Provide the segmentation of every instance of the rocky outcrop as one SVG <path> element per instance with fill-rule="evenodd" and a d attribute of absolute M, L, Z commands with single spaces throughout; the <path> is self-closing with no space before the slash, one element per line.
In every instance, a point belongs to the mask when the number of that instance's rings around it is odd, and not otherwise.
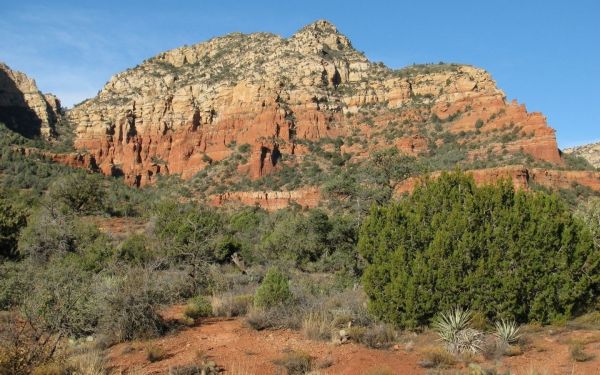
<path fill-rule="evenodd" d="M 123 174 L 128 183 L 139 186 L 153 182 L 157 174 L 178 174 L 185 179 L 190 178 L 213 162 L 230 157 L 235 145 L 250 144 L 250 158 L 237 171 L 255 179 L 275 171 L 291 157 L 300 157 L 309 151 L 302 142 L 337 137 L 357 137 L 368 141 L 351 147 L 355 158 L 368 155 L 375 147 L 394 146 L 403 152 L 417 156 L 428 152 L 431 145 L 443 145 L 445 132 L 454 134 L 460 142 L 469 142 L 469 158 L 475 160 L 496 153 L 526 153 L 537 159 L 556 164 L 562 163 L 553 131 L 540 113 L 528 113 L 523 105 L 506 101 L 504 94 L 485 70 L 463 65 L 428 65 L 392 70 L 380 63 L 373 63 L 353 48 L 351 42 L 327 21 L 316 21 L 287 39 L 269 33 L 243 34 L 235 33 L 195 45 L 182 47 L 163 53 L 111 78 L 96 97 L 70 110 L 69 117 L 76 126 L 75 146 L 90 152 L 104 173 Z"/>
<path fill-rule="evenodd" d="M 284 208 L 292 204 L 297 204 L 305 208 L 312 208 L 317 207 L 321 200 L 320 190 L 315 187 L 311 187 L 292 191 L 267 191 L 245 192 L 229 192 L 220 194 L 216 194 L 209 197 L 208 202 L 211 206 L 238 205 L 257 206 L 269 210 L 276 210 Z"/>
<path fill-rule="evenodd" d="M 574 147 L 563 150 L 564 153 L 570 154 L 581 157 L 587 160 L 590 164 L 596 168 L 600 168 L 600 142 L 596 142 L 598 143 L 593 143 L 585 145 Z"/>
<path fill-rule="evenodd" d="M 55 126 L 61 116 L 61 109 L 60 102 L 53 94 L 42 94 L 36 85 L 35 81 L 24 74 L 10 69 L 7 65 L 0 63 L 0 122 L 4 123 L 11 129 L 27 137 L 35 137 L 40 136 L 47 139 L 51 138 L 55 133 Z"/>
<path fill-rule="evenodd" d="M 530 168 L 520 165 L 513 165 L 504 167 L 469 170 L 464 172 L 472 175 L 477 186 L 492 184 L 502 179 L 506 179 L 512 182 L 516 189 L 523 190 L 530 190 L 536 185 L 542 186 L 551 190 L 562 189 L 572 189 L 578 185 L 588 188 L 596 192 L 600 192 L 600 172 L 588 171 L 575 171 L 555 170 L 539 168 Z M 283 209 L 291 204 L 297 204 L 305 208 L 317 207 L 323 198 L 318 187 L 310 187 L 291 191 L 256 191 L 230 192 L 212 195 L 207 199 L 209 205 L 216 206 L 238 205 L 257 206 L 269 210 Z M 399 183 L 396 187 L 395 194 L 397 198 L 404 194 L 412 192 L 418 184 L 422 181 L 423 177 L 414 177 Z M 442 172 L 435 172 L 428 175 L 428 178 L 438 178 Z"/>
<path fill-rule="evenodd" d="M 74 168 L 80 168 L 85 169 L 91 172 L 99 172 L 99 169 L 93 156 L 87 153 L 76 152 L 66 153 L 57 153 L 30 147 L 15 147 L 13 151 L 25 156 L 35 158 L 40 158 L 64 165 Z"/>
<path fill-rule="evenodd" d="M 552 190 L 561 189 L 571 189 L 579 185 L 600 193 L 600 172 L 590 171 L 575 171 L 557 170 L 538 168 L 528 168 L 524 166 L 504 166 L 506 167 L 491 168 L 465 171 L 467 173 L 472 174 L 476 185 L 483 185 L 490 184 L 502 179 L 509 179 L 517 189 L 521 189 L 530 190 L 533 185 L 538 185 L 543 186 Z M 406 193 L 412 192 L 421 179 L 421 177 L 414 177 L 406 180 L 397 185 L 395 192 L 396 196 Z M 442 172 L 435 172 L 430 175 L 431 178 L 437 178 Z"/>

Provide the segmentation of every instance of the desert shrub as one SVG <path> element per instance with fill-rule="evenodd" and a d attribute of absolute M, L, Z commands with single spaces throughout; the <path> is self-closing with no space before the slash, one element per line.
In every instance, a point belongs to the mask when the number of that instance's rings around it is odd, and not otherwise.
<path fill-rule="evenodd" d="M 112 243 L 109 237 L 98 229 L 95 225 L 88 223 L 73 216 L 47 207 L 43 207 L 32 214 L 28 226 L 22 231 L 19 242 L 19 251 L 21 255 L 41 264 L 48 261 L 52 257 L 62 257 L 69 256 L 71 261 L 77 262 L 83 270 L 99 271 L 111 257 L 113 252 Z"/>
<path fill-rule="evenodd" d="M 201 207 L 196 207 L 192 205 L 183 205 L 178 202 L 168 200 L 159 202 L 154 209 L 154 231 L 165 254 L 174 259 L 194 266 L 194 272 L 199 272 L 211 262 L 221 262 L 228 259 L 227 254 L 220 253 L 223 249 L 216 244 L 223 239 L 225 225 L 224 218 L 219 211 L 211 208 Z"/>
<path fill-rule="evenodd" d="M 600 311 L 594 311 L 578 317 L 570 323 L 569 321 L 569 326 L 580 329 L 593 329 L 600 330 Z"/>
<path fill-rule="evenodd" d="M 569 351 L 572 359 L 577 362 L 585 362 L 590 360 L 594 358 L 594 356 L 584 351 L 584 347 L 582 343 L 578 342 L 577 342 L 570 344 Z"/>
<path fill-rule="evenodd" d="M 600 278 L 587 275 L 599 275 L 600 253 L 595 250 L 590 231 L 572 215 L 564 203 L 555 195 L 516 191 L 508 180 L 492 186 L 476 187 L 472 177 L 456 172 L 442 175 L 437 180 L 425 180 L 409 197 L 380 208 L 375 207 L 362 227 L 359 239 L 359 251 L 368 263 L 363 276 L 364 289 L 370 299 L 369 308 L 379 318 L 403 327 L 426 326 L 438 312 L 448 310 L 455 306 L 467 306 L 483 313 L 488 319 L 513 318 L 520 322 L 534 320 L 546 322 L 579 313 L 590 307 L 598 295 Z"/>
<path fill-rule="evenodd" d="M 74 253 L 68 255 L 72 261 L 76 262 L 80 268 L 86 271 L 99 272 L 106 267 L 113 255 L 114 251 L 110 236 L 100 231 L 97 226 L 82 220 L 74 220 L 72 228 L 72 234 L 74 241 Z"/>
<path fill-rule="evenodd" d="M 0 374 L 5 375 L 30 375 L 37 369 L 41 371 L 46 368 L 50 369 L 58 367 L 54 365 L 60 364 L 56 360 L 60 351 L 55 335 L 49 334 L 37 325 L 37 321 L 33 318 L 25 317 L 14 314 L 5 315 L 0 322 Z"/>
<path fill-rule="evenodd" d="M 593 197 L 586 201 L 581 203 L 577 208 L 576 215 L 584 221 L 586 225 L 590 228 L 594 242 L 596 247 L 600 249 L 600 197 Z"/>
<path fill-rule="evenodd" d="M 89 349 L 81 353 L 70 354 L 67 360 L 67 363 L 74 373 L 84 375 L 104 375 L 108 373 L 108 367 L 106 358 L 101 350 L 95 349 Z"/>
<path fill-rule="evenodd" d="M 158 199 L 159 189 L 138 189 L 127 186 L 122 179 L 111 179 L 107 181 L 110 185 L 105 189 L 106 193 L 104 200 L 105 211 L 112 216 L 121 217 L 133 217 L 140 216 L 146 213 L 148 209 L 149 203 Z"/>
<path fill-rule="evenodd" d="M 281 329 L 285 328 L 292 329 L 300 329 L 302 325 L 303 312 L 297 306 L 289 305 L 278 305 L 268 309 L 251 308 L 244 319 L 247 325 L 256 330 L 271 329 Z"/>
<path fill-rule="evenodd" d="M 253 304 L 254 295 L 248 294 L 239 294 L 225 293 L 211 298 L 212 309 L 215 316 L 229 317 L 243 316 L 248 312 Z"/>
<path fill-rule="evenodd" d="M 71 369 L 65 364 L 60 362 L 51 362 L 44 364 L 40 365 L 32 369 L 31 375 L 64 375 L 69 374 Z"/>
<path fill-rule="evenodd" d="M 291 351 L 286 353 L 280 358 L 274 361 L 274 363 L 280 366 L 284 367 L 289 375 L 300 375 L 308 373 L 312 370 L 313 364 L 313 358 L 308 354 L 304 352 L 298 351 Z"/>
<path fill-rule="evenodd" d="M 64 208 L 80 214 L 91 214 L 103 210 L 104 206 L 105 192 L 101 176 L 82 172 L 83 173 L 73 173 L 57 179 L 50 185 L 46 194 L 47 200 Z"/>
<path fill-rule="evenodd" d="M 290 301 L 292 297 L 290 290 L 288 277 L 277 268 L 270 268 L 266 274 L 261 284 L 256 291 L 254 298 L 254 305 L 259 308 L 271 308 L 278 305 L 282 305 Z"/>
<path fill-rule="evenodd" d="M 386 349 L 392 346 L 397 341 L 397 335 L 394 327 L 388 324 L 377 324 L 372 326 L 364 327 L 357 326 L 351 327 L 348 331 L 351 339 L 370 348 L 379 349 Z"/>
<path fill-rule="evenodd" d="M 238 146 L 238 151 L 243 154 L 248 153 L 251 149 L 251 145 L 246 143 Z"/>
<path fill-rule="evenodd" d="M 197 319 L 203 317 L 208 317 L 212 315 L 212 306 L 210 302 L 206 297 L 200 296 L 196 296 L 189 300 L 184 311 L 184 315 L 192 319 Z"/>
<path fill-rule="evenodd" d="M 386 183 L 390 185 L 392 188 L 398 183 L 413 175 L 416 171 L 417 162 L 416 158 L 400 153 L 396 147 L 393 147 L 388 149 L 377 151 L 371 156 L 371 163 L 379 175 L 383 177 Z"/>
<path fill-rule="evenodd" d="M 4 257 L 13 258 L 17 255 L 16 253 L 18 242 L 19 233 L 26 224 L 26 214 L 24 210 L 18 208 L 13 204 L 7 201 L 4 191 L 0 191 L 0 259 Z"/>
<path fill-rule="evenodd" d="M 486 331 L 489 328 L 490 324 L 488 321 L 486 315 L 478 311 L 476 311 L 471 313 L 470 326 L 475 329 L 482 331 Z"/>
<path fill-rule="evenodd" d="M 200 375 L 202 374 L 202 370 L 199 366 L 192 364 L 188 365 L 185 365 L 175 366 L 169 369 L 168 375 Z"/>
<path fill-rule="evenodd" d="M 302 322 L 302 332 L 304 336 L 312 340 L 328 340 L 331 338 L 332 328 L 333 330 L 331 319 L 326 313 L 327 312 L 311 312 L 305 316 Z"/>
<path fill-rule="evenodd" d="M 156 276 L 144 269 L 138 268 L 131 268 L 122 275 L 106 278 L 100 286 L 100 292 L 104 296 L 100 321 L 100 330 L 117 341 L 127 341 L 158 336 L 166 331 L 166 326 L 162 318 L 158 313 L 158 309 L 167 299 L 165 295 L 166 291 L 157 283 Z"/>
<path fill-rule="evenodd" d="M 333 293 L 328 297 L 326 301 L 318 303 L 331 312 L 333 326 L 337 328 L 342 328 L 347 327 L 349 323 L 356 326 L 371 326 L 374 322 L 373 317 L 368 311 L 366 306 L 367 300 L 365 293 L 360 289 L 354 290 L 350 288 L 345 290 Z"/>
<path fill-rule="evenodd" d="M 26 289 L 22 291 L 23 295 L 20 308 L 29 321 L 40 331 L 63 336 L 76 337 L 86 336 L 95 332 L 96 327 L 100 312 L 97 306 L 99 302 L 93 288 L 94 283 L 93 274 L 81 269 L 77 263 L 65 258 L 52 258 L 48 264 L 43 267 L 29 263 L 23 270 L 28 273 L 30 279 Z"/>
<path fill-rule="evenodd" d="M 588 160 L 580 156 L 567 153 L 562 153 L 561 155 L 568 169 L 575 170 L 595 170 L 594 166 L 590 164 Z"/>
<path fill-rule="evenodd" d="M 72 217 L 52 208 L 42 207 L 31 215 L 28 225 L 23 230 L 19 242 L 19 253 L 23 256 L 27 256 L 32 258 L 37 261 L 44 262 L 48 260 L 51 255 L 56 254 L 63 255 L 69 252 L 74 252 L 76 248 L 75 241 L 75 237 L 73 233 L 73 222 Z"/>
<path fill-rule="evenodd" d="M 426 368 L 446 368 L 454 366 L 457 362 L 455 356 L 446 350 L 442 348 L 436 347 L 429 347 L 431 348 L 426 348 L 422 351 L 423 359 L 419 361 L 419 366 Z"/>
<path fill-rule="evenodd" d="M 7 310 L 18 305 L 24 296 L 23 290 L 24 292 L 29 284 L 28 278 L 24 272 L 25 267 L 20 263 L 7 261 L 0 264 L 0 311 Z"/>
<path fill-rule="evenodd" d="M 518 345 L 506 345 L 508 346 L 499 347 L 499 350 L 500 348 L 502 354 L 506 356 L 517 356 L 523 354 L 523 349 Z"/>
<path fill-rule="evenodd" d="M 327 215 L 323 212 L 319 210 L 311 210 L 308 215 L 289 210 L 276 213 L 274 216 L 280 219 L 275 221 L 272 232 L 263 239 L 262 244 L 265 253 L 265 258 L 270 258 L 275 256 L 283 260 L 287 260 L 299 266 L 303 266 L 310 262 L 317 261 L 327 250 L 327 234 L 330 229 L 330 225 Z M 301 237 L 297 233 L 302 233 Z"/>
<path fill-rule="evenodd" d="M 152 363 L 160 361 L 166 358 L 168 356 L 167 355 L 166 351 L 162 348 L 158 346 L 153 345 L 149 345 L 151 346 L 146 347 L 146 357 L 148 361 Z"/>
<path fill-rule="evenodd" d="M 124 240 L 116 250 L 116 258 L 137 265 L 145 265 L 152 257 L 148 244 L 149 239 L 144 234 L 133 234 Z"/>

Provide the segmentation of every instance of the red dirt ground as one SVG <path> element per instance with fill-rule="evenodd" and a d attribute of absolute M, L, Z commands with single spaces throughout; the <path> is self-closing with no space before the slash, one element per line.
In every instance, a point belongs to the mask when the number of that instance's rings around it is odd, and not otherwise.
<path fill-rule="evenodd" d="M 317 368 L 315 373 L 349 375 L 375 374 L 374 370 L 388 370 L 385 374 L 426 374 L 427 370 L 417 364 L 423 358 L 419 351 L 422 346 L 438 345 L 430 334 L 415 338 L 413 351 L 405 351 L 402 344 L 395 350 L 376 350 L 352 343 L 337 345 L 327 342 L 312 341 L 305 338 L 299 332 L 288 330 L 274 330 L 256 331 L 245 326 L 242 319 L 223 319 L 213 318 L 204 320 L 197 326 L 185 328 L 178 332 L 155 340 L 118 344 L 109 350 L 108 360 L 113 374 L 166 374 L 171 367 L 195 363 L 200 353 L 224 369 L 225 374 L 241 375 L 260 374 L 284 374 L 283 369 L 272 362 L 290 350 L 302 351 L 312 355 Z M 481 359 L 481 368 L 496 368 L 517 375 L 541 374 L 549 375 L 568 374 L 575 375 L 600 374 L 600 331 L 572 331 L 554 332 L 546 330 L 527 335 L 529 342 L 523 355 L 504 357 L 496 363 Z M 585 351 L 596 356 L 590 362 L 574 362 L 570 357 L 569 344 L 574 339 L 586 341 Z M 165 359 L 152 363 L 147 360 L 147 347 L 159 347 L 166 355 Z M 170 309 L 166 313 L 170 318 L 181 314 L 181 306 Z M 446 373 L 456 374 L 459 369 L 465 369 L 466 364 L 461 364 Z M 319 363 L 330 362 L 330 366 L 318 369 Z"/>
<path fill-rule="evenodd" d="M 416 354 L 393 351 L 373 350 L 354 344 L 335 346 L 331 343 L 312 341 L 303 338 L 300 333 L 288 330 L 266 331 L 255 331 L 244 326 L 241 320 L 224 320 L 212 319 L 204 322 L 199 326 L 190 328 L 173 335 L 151 342 L 164 350 L 169 357 L 161 362 L 149 363 L 146 359 L 146 348 L 148 344 L 121 344 L 112 348 L 109 359 L 116 373 L 136 368 L 147 374 L 165 373 L 172 366 L 193 363 L 198 352 L 206 353 L 209 358 L 225 369 L 225 373 L 236 374 L 277 374 L 283 372 L 272 361 L 282 356 L 285 350 L 301 350 L 311 355 L 317 364 L 321 361 L 333 360 L 332 366 L 321 371 L 324 374 L 361 374 L 368 369 L 377 367 L 393 369 L 405 374 L 417 374 L 425 372 L 417 365 L 418 358 Z M 138 348 L 126 354 L 133 346 Z"/>

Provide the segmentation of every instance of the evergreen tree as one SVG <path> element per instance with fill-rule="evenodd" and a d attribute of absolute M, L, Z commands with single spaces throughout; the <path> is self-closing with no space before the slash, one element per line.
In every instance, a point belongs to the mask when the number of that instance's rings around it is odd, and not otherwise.
<path fill-rule="evenodd" d="M 434 181 L 426 180 L 410 197 L 383 207 L 374 207 L 362 228 L 359 238 L 359 251 L 368 263 L 363 277 L 364 287 L 370 298 L 370 309 L 378 317 L 404 327 L 427 325 L 436 313 L 447 310 L 458 305 L 482 312 L 490 319 L 513 318 L 521 322 L 534 320 L 544 322 L 567 318 L 582 311 L 597 299 L 599 291 L 600 252 L 594 246 L 589 229 L 571 214 L 567 207 L 557 196 L 543 193 L 516 192 L 508 180 L 492 186 L 476 187 L 471 176 L 457 172 L 443 175 Z"/>

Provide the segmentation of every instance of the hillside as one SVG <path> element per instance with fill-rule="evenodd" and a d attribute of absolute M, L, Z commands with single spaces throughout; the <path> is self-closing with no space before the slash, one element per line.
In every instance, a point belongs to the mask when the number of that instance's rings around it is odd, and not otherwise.
<path fill-rule="evenodd" d="M 596 168 L 600 168 L 600 142 L 595 142 L 597 143 L 593 143 L 566 149 L 562 152 L 584 158 L 586 160 L 593 166 Z"/>
<path fill-rule="evenodd" d="M 57 134 L 56 125 L 62 117 L 62 111 L 60 103 L 57 97 L 51 94 L 43 94 L 38 88 L 34 80 L 26 76 L 24 73 L 12 70 L 6 65 L 0 62 L 0 122 L 4 123 L 11 129 L 22 134 L 30 137 L 39 136 L 48 139 Z"/>
<path fill-rule="evenodd" d="M 360 162 L 379 149 L 394 148 L 425 161 L 428 170 L 452 169 L 458 164 L 470 169 L 524 163 L 556 168 L 565 164 L 559 153 L 554 132 L 541 113 L 528 113 L 523 105 L 508 101 L 487 71 L 470 66 L 444 63 L 412 66 L 397 71 L 371 61 L 353 47 L 349 39 L 327 21 L 318 21 L 305 27 L 287 39 L 268 33 L 243 34 L 234 33 L 202 43 L 165 52 L 111 78 L 97 96 L 78 105 L 68 113 L 76 128 L 75 146 L 92 154 L 100 168 L 106 175 L 123 175 L 128 184 L 142 186 L 154 182 L 157 175 L 177 174 L 188 180 L 213 164 L 229 159 L 228 172 L 218 178 L 231 188 L 245 175 L 252 181 L 290 167 L 301 174 L 308 163 L 315 163 L 324 172 L 335 169 L 330 160 L 341 165 Z M 276 189 L 290 190 L 292 186 L 280 186 Z"/>

